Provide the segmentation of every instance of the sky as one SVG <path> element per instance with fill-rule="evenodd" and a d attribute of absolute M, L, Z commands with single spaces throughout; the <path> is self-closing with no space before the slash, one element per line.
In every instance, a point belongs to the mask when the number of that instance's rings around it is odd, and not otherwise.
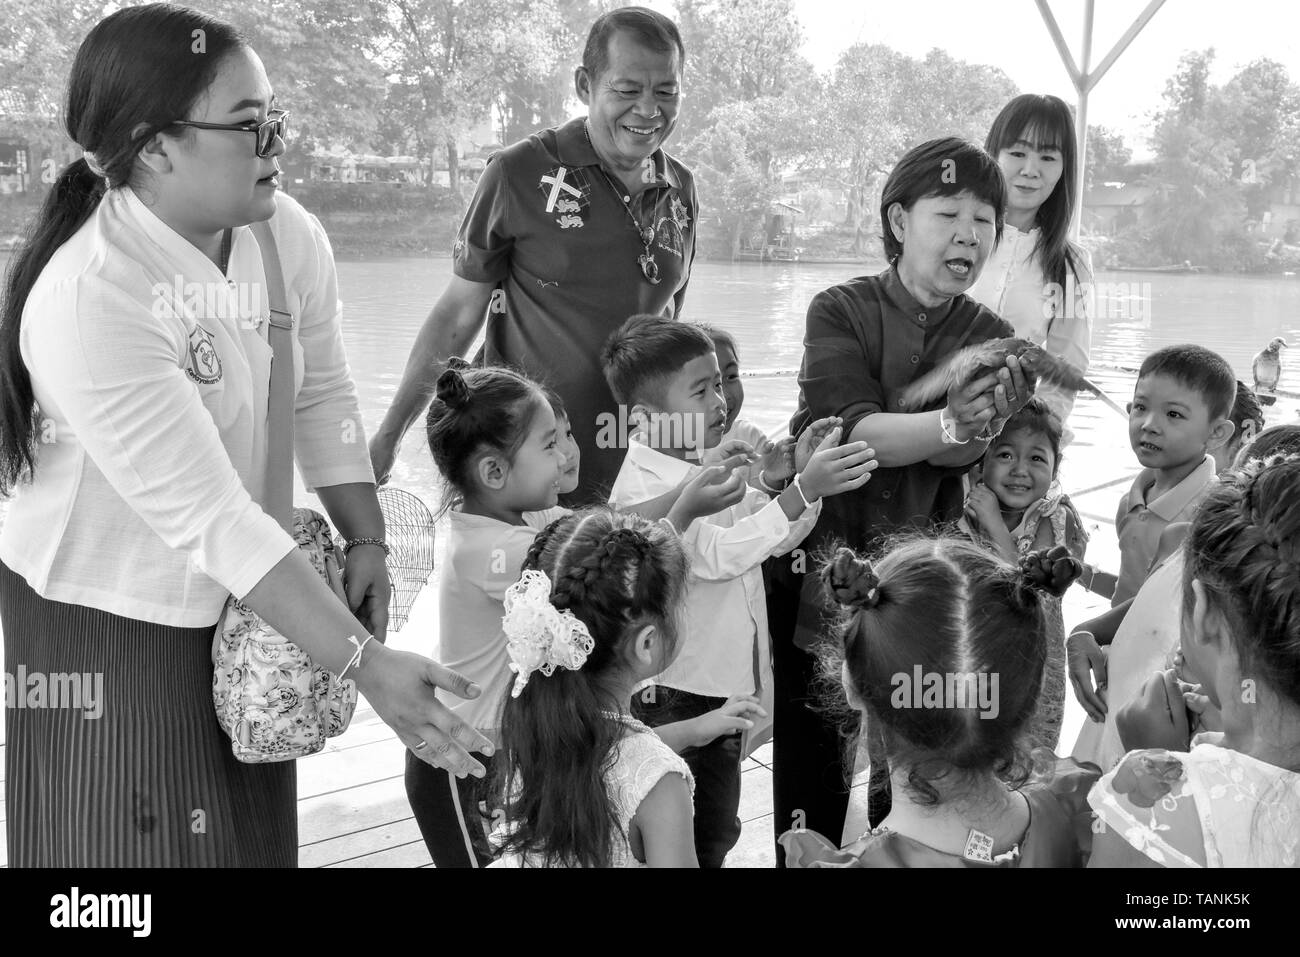
<path fill-rule="evenodd" d="M 794 0 L 806 37 L 803 53 L 819 71 L 830 70 L 843 49 L 857 42 L 880 42 L 918 58 L 937 46 L 958 59 L 1000 67 L 1025 92 L 1052 93 L 1074 105 L 1078 97 L 1033 0 Z M 1164 86 L 1184 52 L 1212 47 L 1217 51 L 1211 82 L 1222 83 L 1248 62 L 1265 56 L 1283 63 L 1295 81 L 1300 81 L 1300 4 L 1292 0 L 1168 0 L 1089 95 L 1089 122 L 1120 132 L 1138 160 L 1150 156 L 1145 140 L 1151 114 L 1160 108 Z M 1146 0 L 1095 0 L 1091 64 L 1096 66 L 1147 4 Z M 1077 64 L 1081 59 L 1085 0 L 1047 0 Z M 670 13 L 671 3 L 651 2 Z"/>

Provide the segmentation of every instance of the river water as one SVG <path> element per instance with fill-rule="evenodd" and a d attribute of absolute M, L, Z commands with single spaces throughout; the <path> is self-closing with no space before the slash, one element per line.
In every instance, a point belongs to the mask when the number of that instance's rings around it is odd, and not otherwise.
<path fill-rule="evenodd" d="M 1112 272 L 1098 274 L 1092 355 L 1097 381 L 1122 405 L 1131 394 L 1133 374 L 1119 370 L 1136 368 L 1151 350 L 1175 342 L 1196 342 L 1221 353 L 1248 383 L 1252 356 L 1275 334 L 1300 340 L 1300 279 Z M 744 415 L 771 433 L 783 430 L 796 405 L 798 389 L 793 374 L 800 363 L 806 308 L 813 295 L 827 286 L 880 268 L 847 264 L 695 264 L 684 317 L 709 322 L 730 331 L 738 340 L 742 373 L 788 373 L 747 378 Z M 345 305 L 345 339 L 359 390 L 366 430 L 376 427 L 395 390 L 416 331 L 451 274 L 450 259 L 405 259 L 338 263 L 340 292 Z M 1123 422 L 1093 397 L 1080 396 L 1070 423 L 1077 436 L 1067 458 L 1067 489 L 1079 490 L 1120 474 L 1134 463 Z M 413 490 L 433 488 L 434 470 L 418 429 L 411 430 L 393 473 L 393 483 Z M 1300 390 L 1300 351 L 1284 352 L 1283 389 Z M 1285 402 L 1270 416 L 1270 422 L 1294 413 Z"/>

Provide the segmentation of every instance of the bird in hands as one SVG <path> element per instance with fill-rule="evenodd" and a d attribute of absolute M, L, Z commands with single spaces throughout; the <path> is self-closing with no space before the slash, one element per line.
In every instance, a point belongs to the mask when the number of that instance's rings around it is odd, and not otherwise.
<path fill-rule="evenodd" d="M 1274 337 L 1253 360 L 1252 367 L 1254 379 L 1254 389 L 1264 404 L 1272 404 L 1276 401 L 1271 395 L 1276 392 L 1281 376 L 1281 366 L 1280 349 L 1289 345 L 1282 337 Z M 1271 401 L 1266 401 L 1263 394 L 1268 394 Z"/>
<path fill-rule="evenodd" d="M 908 408 L 916 408 L 946 394 L 954 384 L 972 381 L 1004 367 L 1009 356 L 1017 357 L 1025 374 L 1038 382 L 1056 385 L 1074 392 L 1085 391 L 1091 393 L 1125 418 L 1127 413 L 1079 370 L 1064 359 L 1053 356 L 1029 340 L 1017 338 L 1003 338 L 986 341 L 960 350 L 950 356 L 941 364 L 906 387 L 901 397 Z"/>

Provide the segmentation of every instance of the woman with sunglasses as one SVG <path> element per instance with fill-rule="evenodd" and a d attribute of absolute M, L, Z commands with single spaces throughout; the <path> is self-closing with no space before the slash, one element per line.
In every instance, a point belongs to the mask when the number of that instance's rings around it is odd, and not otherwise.
<path fill-rule="evenodd" d="M 344 351 L 332 253 L 319 222 L 276 188 L 285 127 L 260 59 L 230 25 L 183 7 L 159 4 L 122 9 L 94 26 L 78 50 L 66 99 L 66 131 L 87 154 L 61 172 L 8 274 L 0 331 L 0 493 L 14 496 L 0 539 L 0 606 L 7 673 L 17 693 L 7 702 L 6 797 L 9 864 L 16 866 L 294 866 L 298 862 L 295 764 L 239 764 L 213 714 L 211 640 L 228 594 L 233 594 L 335 674 L 346 668 L 376 711 L 425 760 L 460 774 L 483 772 L 467 752 L 487 745 L 435 700 L 434 686 L 465 696 L 477 690 L 431 661 L 382 646 L 388 596 L 381 516 Z M 296 456 L 306 485 L 315 489 L 338 532 L 354 544 L 346 561 L 347 606 L 339 602 L 274 519 L 262 511 L 270 366 L 262 254 L 248 224 L 267 220 L 276 239 L 293 326 Z M 194 284 L 207 294 L 181 303 L 170 292 Z"/>

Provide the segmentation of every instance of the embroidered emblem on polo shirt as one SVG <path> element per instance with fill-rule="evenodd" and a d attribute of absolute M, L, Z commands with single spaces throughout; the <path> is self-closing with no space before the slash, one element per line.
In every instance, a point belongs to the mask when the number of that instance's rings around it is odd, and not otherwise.
<path fill-rule="evenodd" d="M 670 210 L 672 218 L 679 228 L 683 230 L 689 227 L 691 221 L 684 205 L 678 197 L 674 196 L 671 201 Z"/>
<path fill-rule="evenodd" d="M 197 325 L 188 337 L 188 356 L 186 372 L 191 379 L 202 384 L 214 384 L 222 379 L 222 367 L 211 333 Z"/>
<path fill-rule="evenodd" d="M 541 176 L 538 188 L 545 200 L 544 209 L 547 214 L 557 214 L 555 222 L 564 229 L 581 227 L 585 224 L 584 215 L 590 204 L 589 187 L 586 177 L 580 169 L 557 166 Z"/>

